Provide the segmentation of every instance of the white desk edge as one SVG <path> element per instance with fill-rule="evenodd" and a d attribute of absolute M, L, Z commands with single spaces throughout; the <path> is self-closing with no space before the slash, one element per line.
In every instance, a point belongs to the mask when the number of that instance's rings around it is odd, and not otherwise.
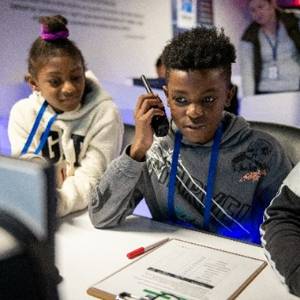
<path fill-rule="evenodd" d="M 60 298 L 64 300 L 95 299 L 85 293 L 88 288 L 108 275 L 130 263 L 125 254 L 137 247 L 149 244 L 166 237 L 177 238 L 189 241 L 200 243 L 204 245 L 245 255 L 265 260 L 263 249 L 257 246 L 247 244 L 213 235 L 172 226 L 153 221 L 144 217 L 129 217 L 123 225 L 113 229 L 98 230 L 93 227 L 89 219 L 87 212 L 66 217 L 62 222 L 59 227 L 56 234 L 56 256 L 57 265 L 63 278 L 64 278 L 59 287 Z M 298 299 L 288 293 L 286 289 L 280 282 L 269 265 L 268 265 L 238 297 L 238 299 Z"/>

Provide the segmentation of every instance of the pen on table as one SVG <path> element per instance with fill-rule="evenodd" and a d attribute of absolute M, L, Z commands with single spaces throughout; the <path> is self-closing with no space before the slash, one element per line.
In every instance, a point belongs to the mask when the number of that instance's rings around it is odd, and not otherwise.
<path fill-rule="evenodd" d="M 130 259 L 132 259 L 142 254 L 147 252 L 152 249 L 161 245 L 169 240 L 169 238 L 166 238 L 150 245 L 144 247 L 140 247 L 128 253 L 127 256 Z"/>

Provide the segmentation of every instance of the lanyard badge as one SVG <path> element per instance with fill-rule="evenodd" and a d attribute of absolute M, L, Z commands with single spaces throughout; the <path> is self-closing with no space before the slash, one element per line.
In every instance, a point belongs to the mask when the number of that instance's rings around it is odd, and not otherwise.
<path fill-rule="evenodd" d="M 271 66 L 268 69 L 268 78 L 274 80 L 278 79 L 279 75 L 278 68 L 277 64 L 275 64 Z"/>

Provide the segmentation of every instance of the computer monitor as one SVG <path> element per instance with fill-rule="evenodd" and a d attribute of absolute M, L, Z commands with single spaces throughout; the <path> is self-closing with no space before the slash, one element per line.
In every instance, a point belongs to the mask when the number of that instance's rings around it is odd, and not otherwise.
<path fill-rule="evenodd" d="M 0 232 L 4 233 L 15 241 L 12 248 L 8 243 L 0 243 L 0 299 L 29 300 L 58 300 L 57 284 L 60 279 L 58 271 L 55 267 L 55 251 L 54 238 L 56 214 L 56 189 L 54 171 L 53 167 L 45 163 L 40 163 L 18 159 L 10 157 L 0 156 Z"/>
<path fill-rule="evenodd" d="M 43 241 L 53 238 L 55 226 L 56 196 L 54 172 L 53 167 L 46 163 L 40 163 L 3 156 L 0 156 L 0 211 L 5 212 L 25 224 L 31 232 L 35 235 L 38 240 Z"/>

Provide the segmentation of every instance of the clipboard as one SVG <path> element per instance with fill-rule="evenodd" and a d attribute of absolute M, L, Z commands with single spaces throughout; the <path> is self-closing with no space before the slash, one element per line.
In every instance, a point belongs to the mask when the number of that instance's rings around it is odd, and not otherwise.
<path fill-rule="evenodd" d="M 167 299 L 186 300 L 213 299 L 235 299 L 256 276 L 264 269 L 267 264 L 264 260 L 257 259 L 252 257 L 241 255 L 206 246 L 177 239 L 170 239 L 169 241 L 147 253 L 88 288 L 87 293 L 92 296 L 106 300 L 122 299 L 133 300 Z"/>

